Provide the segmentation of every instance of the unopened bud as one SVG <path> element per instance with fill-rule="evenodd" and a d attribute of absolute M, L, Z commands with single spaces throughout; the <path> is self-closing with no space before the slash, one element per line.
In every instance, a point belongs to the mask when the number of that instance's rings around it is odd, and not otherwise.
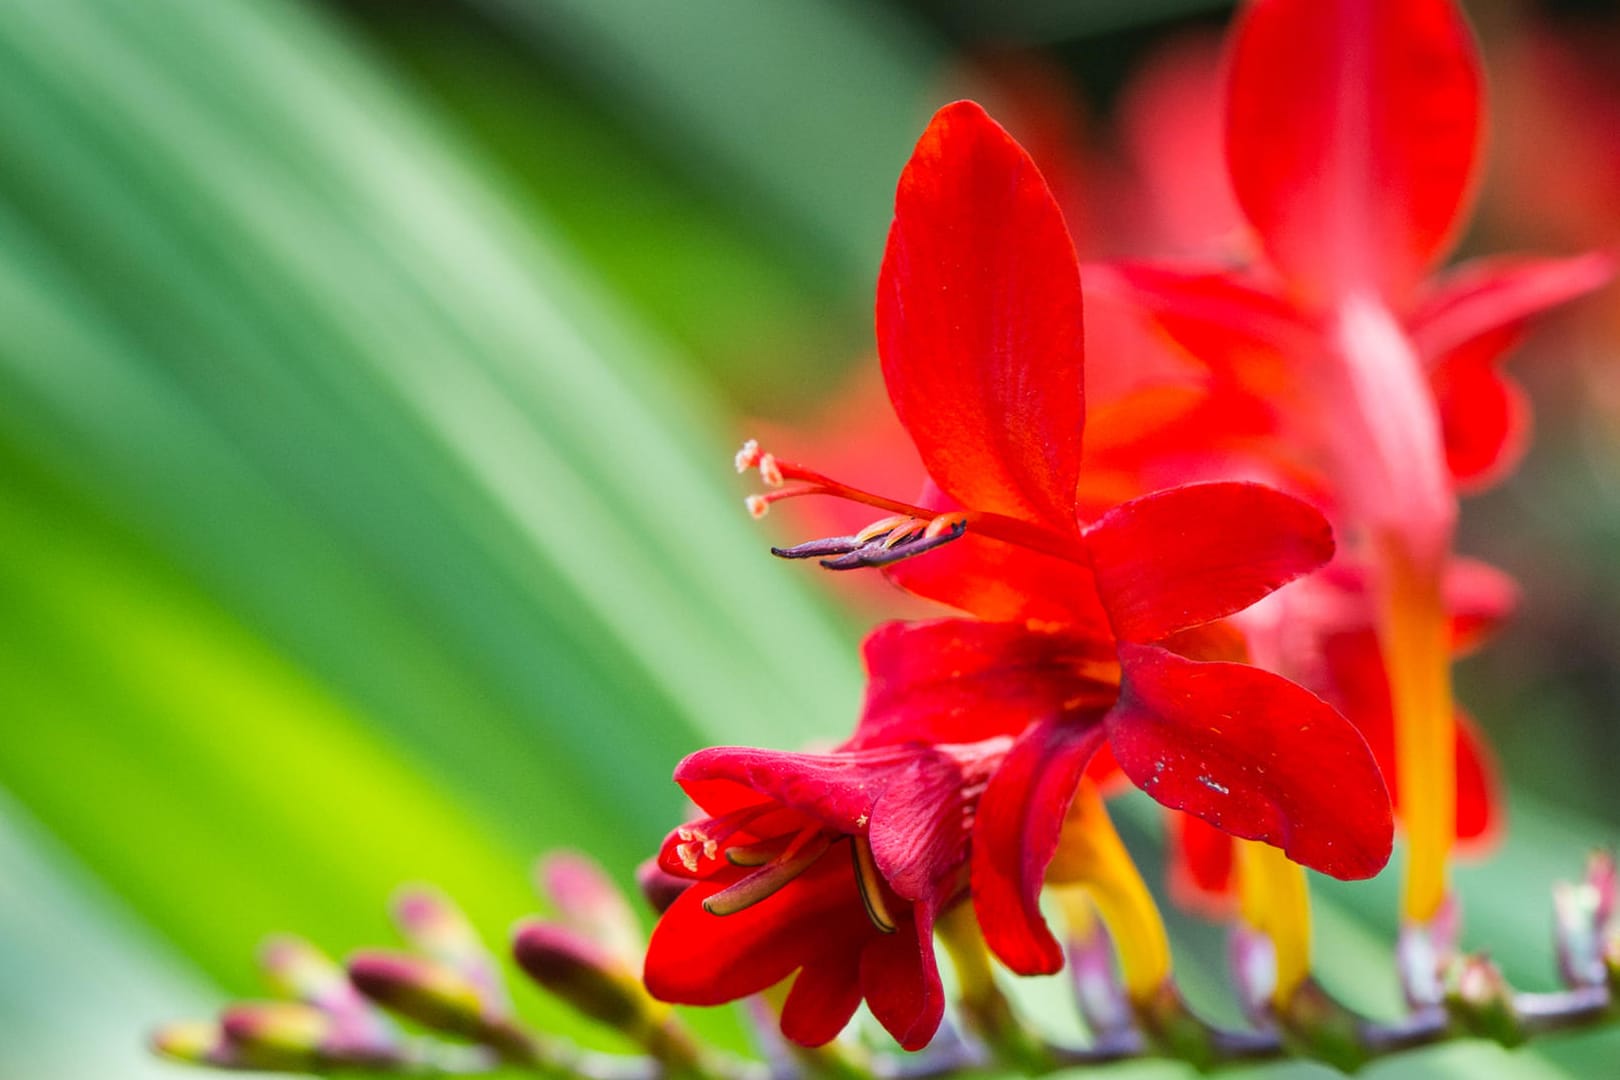
<path fill-rule="evenodd" d="M 532 919 L 519 925 L 514 934 L 513 951 L 519 966 L 536 982 L 589 1017 L 621 1029 L 633 1028 L 643 1019 L 649 1000 L 631 973 L 601 946 L 563 926 Z"/>
<path fill-rule="evenodd" d="M 1458 957 L 1450 966 L 1446 980 L 1446 1006 L 1455 1021 L 1471 1033 L 1481 1037 L 1493 1039 L 1505 1046 L 1515 1046 L 1523 1042 L 1526 1036 L 1515 1009 L 1512 992 L 1496 964 L 1483 954 Z"/>
<path fill-rule="evenodd" d="M 658 864 L 655 857 L 643 862 L 636 870 L 637 884 L 651 908 L 660 915 L 667 911 L 682 894 L 694 884 L 691 880 L 677 877 L 663 870 Z"/>
<path fill-rule="evenodd" d="M 181 1063 L 219 1066 L 229 1064 L 230 1056 L 225 1046 L 219 1024 L 203 1021 L 188 1021 L 166 1025 L 153 1032 L 150 1039 L 150 1047 L 158 1055 Z"/>
<path fill-rule="evenodd" d="M 1368 1061 L 1369 1052 L 1361 1036 L 1361 1022 L 1359 1017 L 1330 995 L 1312 978 L 1306 977 L 1285 1001 L 1273 1003 L 1273 1013 L 1284 1032 L 1285 1041 L 1299 1053 L 1326 1063 L 1345 1073 L 1355 1072 Z"/>
<path fill-rule="evenodd" d="M 625 897 L 596 863 L 584 855 L 571 852 L 557 852 L 545 858 L 537 869 L 542 890 L 554 905 L 563 923 L 601 946 L 629 970 L 639 968 L 644 951 L 640 927 Z"/>
<path fill-rule="evenodd" d="M 1234 983 L 1239 992 L 1240 1004 L 1246 1018 L 1256 1027 L 1267 1027 L 1274 1021 L 1273 1004 L 1277 987 L 1276 949 L 1268 935 L 1243 924 L 1236 924 L 1231 931 L 1228 940 L 1228 962 Z"/>
<path fill-rule="evenodd" d="M 410 955 L 368 950 L 352 957 L 348 965 L 349 978 L 359 990 L 381 1006 L 434 1030 L 476 1039 L 486 1031 L 488 1023 L 480 990 L 461 973 L 440 962 Z"/>
<path fill-rule="evenodd" d="M 229 1008 L 222 1014 L 220 1026 L 224 1041 L 235 1063 L 257 1068 L 289 1070 L 314 1068 L 320 1063 L 322 1050 L 333 1033 L 332 1021 L 327 1014 L 312 1006 L 288 1002 L 240 1004 Z"/>
<path fill-rule="evenodd" d="M 625 965 L 598 944 L 564 926 L 531 919 L 519 925 L 514 932 L 513 953 L 521 969 L 543 987 L 585 1015 L 624 1032 L 665 1065 L 681 1072 L 698 1061 L 698 1050 L 668 1007 L 652 999 L 639 979 L 636 969 Z"/>
<path fill-rule="evenodd" d="M 1566 882 L 1556 882 L 1553 887 L 1555 942 L 1559 970 L 1564 983 L 1571 987 L 1595 986 L 1604 983 L 1606 972 L 1603 954 L 1603 923 L 1599 914 L 1603 901 L 1600 891 L 1589 883 L 1574 884 Z"/>
<path fill-rule="evenodd" d="M 1416 1009 L 1438 1006 L 1444 998 L 1442 975 L 1456 955 L 1461 926 L 1460 909 L 1454 897 L 1448 896 L 1433 919 L 1428 922 L 1404 924 L 1400 930 L 1396 951 L 1397 966 L 1404 994 L 1409 1008 Z"/>
<path fill-rule="evenodd" d="M 457 905 L 437 889 L 422 885 L 404 887 L 396 893 L 393 904 L 394 919 L 407 941 L 423 954 L 457 972 L 476 988 L 487 1015 L 506 1015 L 511 1011 L 496 959 L 485 946 L 472 924 Z"/>

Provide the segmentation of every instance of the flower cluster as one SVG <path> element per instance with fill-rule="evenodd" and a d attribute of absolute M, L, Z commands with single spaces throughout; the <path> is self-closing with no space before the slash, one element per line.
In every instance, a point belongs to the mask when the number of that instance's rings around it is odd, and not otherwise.
<path fill-rule="evenodd" d="M 767 1048 L 804 1070 L 867 1075 L 833 1043 L 863 1005 L 905 1051 L 935 1046 L 918 1077 L 998 1060 L 1037 1069 L 1157 1051 L 1198 1062 L 1308 1052 L 1349 1069 L 1376 1055 L 1466 1032 L 1514 1042 L 1540 1030 L 1613 1017 L 1620 994 L 1620 923 L 1612 858 L 1555 895 L 1562 992 L 1516 996 L 1486 959 L 1460 956 L 1447 866 L 1455 848 L 1484 846 L 1502 827 L 1490 751 L 1451 695 L 1451 666 L 1512 614 L 1516 583 L 1455 549 L 1459 499 L 1509 472 L 1527 442 L 1527 407 L 1501 363 L 1536 314 L 1602 286 L 1613 271 L 1609 257 L 1493 258 L 1438 271 L 1469 213 L 1484 114 L 1480 60 L 1454 0 L 1252 0 L 1235 26 L 1222 76 L 1228 215 L 1241 215 L 1246 246 L 1216 263 L 1082 262 L 1064 212 L 1032 156 L 978 104 L 962 100 L 938 110 L 901 173 L 876 296 L 877 361 L 900 435 L 855 446 L 891 479 L 913 455 L 926 473 L 902 490 L 873 491 L 746 442 L 735 463 L 760 479 L 750 512 L 814 495 L 861 509 L 864 524 L 774 552 L 878 576 L 939 610 L 932 618 L 882 623 L 864 639 L 865 695 L 848 738 L 820 752 L 713 746 L 686 757 L 673 776 L 695 808 L 642 869 L 643 889 L 661 915 L 644 952 L 621 900 L 589 865 L 563 858 L 546 875 L 561 922 L 523 924 L 513 940 L 517 963 L 537 982 L 637 1043 L 648 1070 L 695 1077 L 752 1075 L 702 1048 L 667 1007 L 749 1001 L 787 1041 Z M 218 1024 L 169 1030 L 158 1043 L 169 1056 L 227 1067 L 481 1070 L 514 1066 L 587 1077 L 622 1073 L 525 1029 L 476 939 L 441 898 L 412 893 L 399 917 L 416 953 L 361 953 L 343 970 L 286 941 L 266 961 L 292 1003 L 235 1007 Z M 1312 978 L 1307 868 L 1341 879 L 1371 878 L 1389 862 L 1398 825 L 1407 839 L 1399 962 L 1411 1013 L 1394 1024 L 1374 1024 L 1337 1005 Z M 1133 786 L 1165 807 L 1174 897 L 1233 923 L 1233 973 L 1253 1030 L 1220 1031 L 1181 1005 L 1160 911 L 1112 824 L 1106 799 Z M 1070 963 L 1093 1045 L 1063 1052 L 1021 1027 L 997 989 L 991 960 L 1018 976 L 1050 975 Z M 409 1040 L 378 1007 L 475 1046 L 464 1060 Z M 951 1023 L 936 942 L 946 945 L 969 1041 Z"/>
<path fill-rule="evenodd" d="M 658 865 L 690 883 L 655 933 L 645 975 L 655 996 L 705 1005 L 750 994 L 799 972 L 780 1015 L 787 1035 L 810 1045 L 835 1035 L 863 999 L 903 1047 L 921 1047 L 939 1026 L 944 1002 L 930 939 L 944 912 L 970 909 L 991 955 L 1019 975 L 1056 972 L 1064 956 L 1038 905 L 1045 885 L 1079 886 L 1110 927 L 1129 994 L 1142 1006 L 1161 994 L 1170 966 L 1155 914 L 1128 861 L 1087 858 L 1111 827 L 1092 789 L 1126 779 L 1172 810 L 1181 893 L 1208 910 L 1233 900 L 1270 950 L 1269 1005 L 1285 1009 L 1309 979 L 1308 913 L 1299 865 L 1346 879 L 1376 874 L 1391 854 L 1392 794 L 1411 844 L 1404 915 L 1417 936 L 1444 924 L 1447 858 L 1454 842 L 1487 840 L 1498 821 L 1489 756 L 1450 696 L 1450 663 L 1511 611 L 1516 589 L 1500 572 L 1453 554 L 1457 496 L 1502 476 L 1524 445 L 1525 407 L 1499 363 L 1535 313 L 1601 286 L 1611 271 L 1607 258 L 1493 259 L 1432 277 L 1463 221 L 1473 187 L 1483 105 L 1478 59 L 1466 24 L 1451 2 L 1260 0 L 1243 14 L 1230 47 L 1225 124 L 1230 185 L 1255 240 L 1253 257 L 1206 266 L 1111 263 L 1081 269 L 1062 211 L 1030 156 L 974 102 L 940 109 L 901 175 L 876 301 L 878 356 L 890 403 L 927 473 L 920 492 L 874 493 L 746 444 L 736 462 L 765 485 L 748 503 L 757 516 L 784 499 L 826 494 L 884 514 L 863 529 L 777 551 L 840 571 L 875 567 L 903 590 L 954 609 L 952 617 L 880 626 L 864 643 L 869 690 L 853 736 L 826 755 L 719 747 L 689 757 L 675 776 L 705 816 L 672 832 Z M 1129 308 L 1157 332 L 1131 355 L 1087 355 L 1083 313 L 1087 295 Z M 1438 972 L 1409 972 L 1409 995 L 1432 1001 Z"/>

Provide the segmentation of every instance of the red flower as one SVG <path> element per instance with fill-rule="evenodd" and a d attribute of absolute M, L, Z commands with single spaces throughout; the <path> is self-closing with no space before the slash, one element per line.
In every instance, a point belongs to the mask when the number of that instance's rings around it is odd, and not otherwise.
<path fill-rule="evenodd" d="M 1405 904 L 1409 919 L 1432 918 L 1444 897 L 1446 856 L 1453 838 L 1453 720 L 1442 582 L 1451 554 L 1458 492 L 1488 484 L 1512 466 L 1523 446 L 1527 412 L 1520 390 L 1500 372 L 1501 359 L 1534 314 L 1601 286 L 1613 270 L 1607 257 L 1479 262 L 1434 280 L 1430 276 L 1458 234 L 1474 189 L 1483 110 L 1480 65 L 1468 28 L 1452 0 L 1259 0 L 1248 7 L 1234 36 L 1230 62 L 1226 151 L 1234 192 L 1268 263 L 1252 271 L 1131 266 L 1100 269 L 1092 279 L 1151 309 L 1165 328 L 1207 367 L 1217 398 L 1251 403 L 1228 411 L 1252 430 L 1255 411 L 1271 416 L 1270 460 L 1291 472 L 1314 469 L 1323 476 L 1316 488 L 1373 572 L 1378 643 L 1392 699 L 1392 723 L 1408 788 L 1401 801 L 1413 853 Z M 1204 440 L 1220 444 L 1222 415 L 1213 414 Z"/>
<path fill-rule="evenodd" d="M 704 750 L 682 761 L 675 778 L 708 817 L 672 831 L 658 858 L 662 871 L 698 882 L 675 900 L 654 930 L 644 975 L 650 992 L 664 1001 L 715 1005 L 761 991 L 799 971 L 780 1018 L 785 1035 L 805 1045 L 819 1045 L 839 1034 L 862 999 L 902 1046 L 915 1050 L 929 1042 L 940 1022 L 945 1001 L 931 943 L 935 918 L 965 888 L 968 829 L 986 778 L 1004 758 L 1011 740 L 1000 738 L 963 746 L 906 744 L 811 755 L 729 747 Z"/>
<path fill-rule="evenodd" d="M 1330 556 L 1333 542 L 1324 519 L 1304 502 L 1252 483 L 1211 483 L 1168 489 L 1119 505 L 1088 526 L 1076 515 L 1084 409 L 1080 271 L 1060 212 L 1027 154 L 974 104 L 963 102 L 939 111 L 902 175 L 878 292 L 878 344 L 889 395 L 933 482 L 918 506 L 863 492 L 749 447 L 739 459 L 777 487 L 752 505 L 811 493 L 836 494 L 898 514 L 854 536 L 814 542 L 781 554 L 822 556 L 835 569 L 887 564 L 902 587 L 997 622 L 950 620 L 882 628 L 866 645 L 872 688 L 856 747 L 907 740 L 966 742 L 1017 736 L 980 800 L 971 849 L 973 899 L 991 947 L 1016 972 L 1055 972 L 1063 957 L 1039 915 L 1037 900 L 1068 804 L 1088 763 L 1106 738 L 1123 772 L 1164 804 L 1198 814 L 1234 835 L 1268 840 L 1306 864 L 1341 877 L 1367 877 L 1385 865 L 1390 849 L 1389 799 L 1364 741 L 1327 704 L 1275 675 L 1239 664 L 1194 662 L 1160 646 L 1175 635 L 1237 612 Z"/>

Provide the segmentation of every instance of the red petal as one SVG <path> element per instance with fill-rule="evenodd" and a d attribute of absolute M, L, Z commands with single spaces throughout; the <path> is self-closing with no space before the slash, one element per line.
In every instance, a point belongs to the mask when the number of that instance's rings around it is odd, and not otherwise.
<path fill-rule="evenodd" d="M 1447 467 L 1459 490 L 1472 493 L 1490 487 L 1511 472 L 1528 448 L 1531 422 L 1530 404 L 1524 390 L 1499 370 L 1492 359 L 1512 343 L 1492 336 L 1477 340 L 1472 347 L 1456 350 L 1431 371 L 1430 379 L 1439 413 Z M 1512 335 L 1510 331 L 1501 331 L 1503 339 Z"/>
<path fill-rule="evenodd" d="M 801 969 L 793 984 L 781 1013 L 780 1024 L 782 1032 L 792 1042 L 805 1046 L 821 1046 L 837 1037 L 847 1025 L 863 998 L 859 974 L 862 941 L 852 941 L 849 948 L 825 951 Z"/>
<path fill-rule="evenodd" d="M 1223 919 L 1231 915 L 1235 906 L 1235 851 L 1232 837 L 1191 814 L 1173 813 L 1168 815 L 1171 832 L 1169 889 L 1175 901 L 1184 908 L 1215 919 Z"/>
<path fill-rule="evenodd" d="M 1415 345 L 1423 356 L 1432 362 L 1481 338 L 1505 330 L 1520 331 L 1533 316 L 1602 288 L 1615 274 L 1614 258 L 1605 253 L 1591 253 L 1568 258 L 1524 258 L 1504 257 L 1476 260 L 1448 275 L 1424 299 L 1407 319 Z"/>
<path fill-rule="evenodd" d="M 1484 737 L 1471 717 L 1459 709 L 1457 713 L 1456 781 L 1457 787 L 1456 826 L 1457 838 L 1471 852 L 1491 847 L 1500 829 L 1501 804 L 1494 760 Z"/>
<path fill-rule="evenodd" d="M 1303 319 L 1295 304 L 1223 265 L 1165 265 L 1124 261 L 1086 266 L 1086 294 L 1114 298 L 1148 313 L 1191 360 L 1261 397 L 1274 400 L 1286 393 L 1297 377 L 1296 357 L 1318 349 L 1316 330 Z"/>
<path fill-rule="evenodd" d="M 1224 482 L 1186 485 L 1153 493 L 1117 507 L 1084 531 L 1098 589 L 1120 640 L 1150 642 L 1242 610 L 1292 579 L 1325 563 L 1333 553 L 1332 529 L 1318 511 L 1298 499 L 1257 483 Z"/>
<path fill-rule="evenodd" d="M 1257 0 L 1242 18 L 1233 48 L 1229 90 L 1227 150 L 1235 193 L 1273 262 L 1305 298 L 1318 304 L 1367 287 L 1399 307 L 1452 242 L 1473 185 L 1481 125 L 1482 81 L 1476 49 L 1468 28 L 1451 0 Z"/>
<path fill-rule="evenodd" d="M 850 745 L 856 747 L 887 745 L 912 740 L 940 743 L 968 743 L 1021 732 L 1032 722 L 1070 708 L 1107 708 L 1117 693 L 1117 664 L 1111 639 L 1071 635 L 1066 627 L 956 619 L 921 622 L 883 624 L 868 637 L 863 647 L 869 679 L 861 723 Z"/>
<path fill-rule="evenodd" d="M 743 747 L 713 747 L 691 754 L 677 766 L 674 777 L 691 800 L 711 814 L 742 804 L 738 791 L 751 793 L 757 803 L 761 797 L 816 820 L 841 833 L 864 832 L 875 802 L 887 785 L 919 754 L 915 747 L 898 747 L 859 753 L 804 754 Z"/>
<path fill-rule="evenodd" d="M 1519 589 L 1515 580 L 1503 571 L 1477 560 L 1456 557 L 1447 567 L 1443 583 L 1443 599 L 1452 620 L 1452 648 L 1456 654 L 1467 653 L 1492 637 L 1517 608 L 1519 601 Z"/>
<path fill-rule="evenodd" d="M 901 589 L 984 619 L 999 621 L 1039 620 L 1106 628 L 1106 620 L 1097 601 L 1095 586 L 1088 571 L 1073 563 L 976 535 L 970 531 L 960 539 L 922 556 L 893 564 L 884 571 Z"/>
<path fill-rule="evenodd" d="M 925 1046 L 937 1031 L 943 1016 L 944 996 L 933 945 L 933 917 L 919 906 L 915 923 L 901 922 L 892 934 L 879 935 L 867 945 L 861 957 L 860 984 L 872 1014 L 906 1051 L 916 1051 Z"/>
<path fill-rule="evenodd" d="M 1031 519 L 1064 531 L 1071 530 L 1084 413 L 1081 293 L 1077 259 L 1060 210 L 1029 156 L 974 102 L 957 102 L 938 111 L 902 174 L 878 287 L 876 316 L 879 351 L 891 398 L 935 482 L 962 505 Z"/>
<path fill-rule="evenodd" d="M 1295 861 L 1344 880 L 1373 876 L 1389 861 L 1393 830 L 1389 796 L 1372 753 L 1354 727 L 1317 696 L 1269 672 L 1239 664 L 1193 662 L 1153 647 L 1121 644 L 1125 679 L 1119 703 L 1108 715 L 1109 741 L 1121 766 L 1137 785 L 1166 806 L 1192 813 L 1231 835 L 1273 843 Z"/>
<path fill-rule="evenodd" d="M 665 1002 L 696 1005 L 722 1004 L 758 992 L 780 981 L 804 964 L 833 953 L 853 935 L 874 931 L 859 899 L 850 861 L 835 854 L 823 859 L 767 900 L 724 917 L 711 915 L 702 908 L 702 901 L 738 879 L 744 871 L 692 886 L 679 896 L 654 928 L 646 959 L 643 979 L 653 996 Z M 847 982 L 856 983 L 856 971 L 847 971 Z"/>
<path fill-rule="evenodd" d="M 1085 769 L 1104 738 L 1100 725 L 1047 719 L 1024 732 L 988 786 L 980 802 L 971 857 L 971 885 L 976 914 L 991 951 L 1012 971 L 1026 975 L 1051 974 L 1061 969 L 1064 953 L 1040 914 L 1039 897 L 1047 869 L 1054 856 L 1063 821 Z"/>

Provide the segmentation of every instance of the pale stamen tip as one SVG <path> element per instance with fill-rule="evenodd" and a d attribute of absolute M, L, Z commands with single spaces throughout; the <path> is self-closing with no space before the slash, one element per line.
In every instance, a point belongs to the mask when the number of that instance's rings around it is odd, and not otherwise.
<path fill-rule="evenodd" d="M 761 481 L 768 487 L 777 488 L 782 487 L 785 482 L 782 472 L 774 456 L 769 453 L 764 453 L 759 456 L 757 467 Z"/>
<path fill-rule="evenodd" d="M 745 441 L 734 457 L 734 462 L 737 473 L 741 474 L 761 464 L 762 453 L 758 441 L 753 438 Z"/>
<path fill-rule="evenodd" d="M 769 501 L 763 495 L 749 495 L 743 502 L 753 519 L 762 519 L 769 511 Z"/>

